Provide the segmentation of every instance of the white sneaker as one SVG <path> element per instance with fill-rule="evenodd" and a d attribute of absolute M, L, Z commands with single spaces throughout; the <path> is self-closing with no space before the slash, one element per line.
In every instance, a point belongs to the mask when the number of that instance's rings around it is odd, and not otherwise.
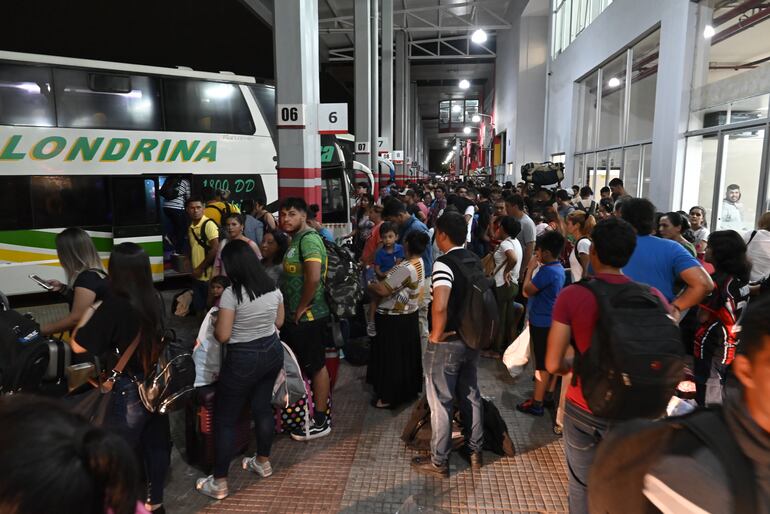
<path fill-rule="evenodd" d="M 203 478 L 196 479 L 196 489 L 201 493 L 212 498 L 219 500 L 226 498 L 229 494 L 227 483 L 217 486 L 213 475 L 208 476 Z"/>
<path fill-rule="evenodd" d="M 367 335 L 370 337 L 374 337 L 377 335 L 375 322 L 371 321 L 367 322 Z"/>
<path fill-rule="evenodd" d="M 273 472 L 270 462 L 261 463 L 257 461 L 256 457 L 247 457 L 242 459 L 242 466 L 244 470 L 252 471 L 254 473 L 264 478 L 271 476 Z"/>

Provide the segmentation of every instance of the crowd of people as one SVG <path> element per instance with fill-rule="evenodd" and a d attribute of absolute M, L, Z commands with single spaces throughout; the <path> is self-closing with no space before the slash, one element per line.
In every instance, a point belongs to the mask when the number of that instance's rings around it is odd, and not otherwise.
<path fill-rule="evenodd" d="M 601 327 L 599 301 L 592 290 L 606 286 L 640 284 L 678 327 L 684 351 L 690 355 L 696 402 L 701 407 L 722 406 L 729 432 L 754 471 L 759 511 L 770 512 L 770 481 L 766 480 L 770 450 L 770 304 L 765 297 L 770 274 L 770 212 L 762 215 L 755 231 L 709 230 L 704 207 L 662 213 L 647 199 L 629 196 L 620 179 L 613 179 L 597 198 L 589 186 L 550 189 L 523 183 L 428 182 L 384 187 L 376 200 L 365 185 L 358 185 L 351 232 L 337 241 L 318 219 L 318 208 L 297 197 L 282 200 L 277 221 L 258 200 L 244 203 L 242 212 L 216 192 L 185 198 L 186 240 L 177 229 L 174 244 L 190 256 L 194 312 L 201 317 L 214 305 L 214 338 L 228 348 L 216 384 L 214 420 L 215 458 L 212 474 L 196 480 L 197 491 L 218 500 L 228 496 L 228 470 L 235 455 L 234 432 L 243 407 L 251 407 L 257 452 L 241 461 L 244 468 L 264 478 L 273 474 L 270 457 L 274 434 L 273 385 L 284 363 L 283 340 L 291 349 L 312 389 L 314 412 L 308 426 L 290 433 L 293 440 L 308 441 L 331 434 L 331 379 L 326 364 L 326 348 L 334 345 L 329 327 L 332 314 L 325 291 L 330 245 L 344 244 L 359 264 L 366 300 L 359 310 L 372 345 L 367 373 L 373 408 L 392 409 L 411 402 L 424 392 L 431 410 L 431 453 L 411 460 L 414 471 L 447 478 L 455 407 L 460 413 L 466 440 L 461 452 L 475 471 L 483 465 L 483 409 L 477 375 L 480 358 L 499 360 L 524 331 L 530 340 L 534 385 L 531 396 L 515 406 L 519 412 L 538 417 L 557 404 L 563 418 L 570 512 L 588 512 L 590 470 L 602 443 L 619 425 L 618 420 L 597 415 L 590 409 L 585 384 L 572 375 L 575 361 L 590 350 Z M 168 417 L 145 410 L 138 398 L 137 380 L 147 375 L 162 349 L 165 312 L 152 281 L 148 256 L 140 246 L 125 242 L 114 248 L 106 271 L 86 232 L 73 227 L 57 235 L 57 251 L 68 281 L 49 283 L 69 301 L 69 315 L 40 329 L 48 335 L 70 330 L 72 351 L 97 355 L 137 347 L 125 371 L 115 380 L 116 393 L 102 431 L 54 409 L 61 428 L 36 427 L 31 405 L 3 399 L 0 419 L 14 417 L 13 430 L 31 430 L 40 442 L 55 439 L 60 451 L 82 459 L 92 482 L 77 475 L 71 494 L 90 491 L 88 498 L 116 513 L 140 511 L 163 512 L 163 490 L 171 450 Z M 500 322 L 483 352 L 467 345 L 461 332 L 464 301 L 479 270 L 491 281 Z M 646 498 L 667 513 L 675 501 L 711 512 L 710 496 L 682 486 L 676 473 L 664 473 L 672 463 L 663 457 L 651 473 L 658 485 Z M 142 458 L 148 494 L 137 497 L 134 464 L 112 469 L 109 462 L 132 449 Z M 54 512 L 39 505 L 45 500 L 25 493 L 16 500 L 20 512 Z M 11 452 L 1 459 L 24 469 L 22 455 Z M 716 465 L 714 475 L 725 478 L 732 471 Z M 0 442 L 16 437 L 0 428 Z M 113 432 L 123 436 L 110 450 Z M 123 482 L 115 476 L 118 470 L 128 476 Z"/>

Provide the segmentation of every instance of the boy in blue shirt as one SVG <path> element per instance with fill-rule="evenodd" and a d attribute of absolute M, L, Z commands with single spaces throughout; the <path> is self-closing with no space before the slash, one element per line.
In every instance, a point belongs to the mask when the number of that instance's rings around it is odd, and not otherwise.
<path fill-rule="evenodd" d="M 377 250 L 374 261 L 373 270 L 374 273 L 367 277 L 368 281 L 379 280 L 383 280 L 391 269 L 403 261 L 405 256 L 402 245 L 396 243 L 397 237 L 397 227 L 393 222 L 384 221 L 379 230 L 382 247 Z M 378 303 L 377 298 L 371 298 L 370 305 L 370 315 L 367 324 L 367 334 L 371 337 L 376 336 L 376 329 L 374 320 Z"/>
<path fill-rule="evenodd" d="M 529 301 L 529 323 L 530 339 L 535 359 L 535 385 L 533 397 L 516 406 L 519 411 L 537 416 L 543 416 L 544 412 L 543 404 L 546 392 L 553 393 L 555 382 L 546 370 L 545 360 L 548 336 L 551 327 L 553 307 L 565 281 L 565 271 L 559 260 L 565 244 L 565 238 L 559 232 L 549 231 L 537 238 L 535 249 L 535 257 L 529 261 L 525 274 L 523 285 L 523 294 Z"/>

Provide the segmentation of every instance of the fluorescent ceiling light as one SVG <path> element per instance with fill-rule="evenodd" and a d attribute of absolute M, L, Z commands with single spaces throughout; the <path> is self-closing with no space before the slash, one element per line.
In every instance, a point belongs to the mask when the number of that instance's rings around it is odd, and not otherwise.
<path fill-rule="evenodd" d="M 464 134 L 468 135 L 469 134 L 471 133 L 471 128 L 469 126 L 465 126 L 463 130 Z"/>
<path fill-rule="evenodd" d="M 479 123 L 481 120 L 481 116 L 478 114 L 474 114 L 472 118 L 472 122 L 477 123 Z"/>
<path fill-rule="evenodd" d="M 474 31 L 471 37 L 472 42 L 479 44 L 484 43 L 487 39 L 487 35 L 485 31 L 481 29 L 476 29 L 478 30 Z"/>
<path fill-rule="evenodd" d="M 611 77 L 608 82 L 608 86 L 611 88 L 614 88 L 619 86 L 621 82 L 619 81 L 621 80 L 616 77 Z"/>
<path fill-rule="evenodd" d="M 460 105 L 458 104 L 456 104 L 452 106 L 452 112 L 454 113 L 458 113 L 462 111 L 462 109 Z"/>
<path fill-rule="evenodd" d="M 704 38 L 709 39 L 714 36 L 716 32 L 714 27 L 711 25 L 706 25 L 704 29 L 703 34 Z"/>
<path fill-rule="evenodd" d="M 462 79 L 459 83 L 459 87 L 462 89 L 468 89 L 470 86 L 470 84 L 468 80 L 466 79 Z"/>

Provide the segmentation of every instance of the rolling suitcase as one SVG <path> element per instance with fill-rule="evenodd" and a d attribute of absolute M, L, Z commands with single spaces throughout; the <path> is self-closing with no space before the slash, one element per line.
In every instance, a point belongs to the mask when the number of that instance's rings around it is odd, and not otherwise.
<path fill-rule="evenodd" d="M 197 388 L 186 408 L 186 453 L 188 462 L 192 465 L 198 467 L 206 473 L 210 473 L 213 468 L 215 455 L 214 432 L 214 411 L 216 384 Z M 248 405 L 242 413 L 235 426 L 234 449 L 237 454 L 243 454 L 248 448 L 251 438 L 251 414 Z"/>
<path fill-rule="evenodd" d="M 65 370 L 71 363 L 71 349 L 70 345 L 59 339 L 49 339 L 46 341 L 49 352 L 49 360 L 48 367 L 43 377 L 44 381 L 59 383 L 65 382 Z"/>

